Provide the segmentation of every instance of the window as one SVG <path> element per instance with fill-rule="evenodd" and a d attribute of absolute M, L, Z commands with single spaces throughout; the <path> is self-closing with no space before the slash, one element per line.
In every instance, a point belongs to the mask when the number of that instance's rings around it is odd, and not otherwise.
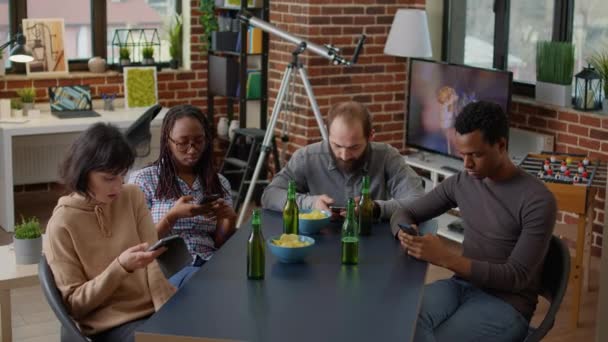
<path fill-rule="evenodd" d="M 65 40 L 66 54 L 70 63 L 70 70 L 87 70 L 86 61 L 93 56 L 100 56 L 106 58 L 110 64 L 112 53 L 111 44 L 114 31 L 118 28 L 154 28 L 158 29 L 161 42 L 160 62 L 169 62 L 168 43 L 164 31 L 166 22 L 172 14 L 181 12 L 181 0 L 52 0 L 0 0 L 0 39 L 6 41 L 6 35 L 17 30 L 23 18 L 63 18 L 65 27 Z"/>
<path fill-rule="evenodd" d="M 507 65 L 508 70 L 513 71 L 513 80 L 517 82 L 536 83 L 536 41 L 551 40 L 554 8 L 554 4 L 550 1 L 511 0 L 510 5 Z"/>
<path fill-rule="evenodd" d="M 608 18 L 608 2 L 595 0 L 576 0 L 574 5 L 573 31 L 572 36 L 575 47 L 575 72 L 582 70 L 583 66 L 587 66 L 586 58 L 595 52 L 604 51 L 608 50 L 608 22 L 606 18 Z"/>
<path fill-rule="evenodd" d="M 570 41 L 574 43 L 576 56 L 575 73 L 581 70 L 586 63 L 586 58 L 595 51 L 608 48 L 608 23 L 605 19 L 608 15 L 608 2 L 595 0 L 546 0 L 540 1 L 518 0 L 444 0 L 443 51 L 443 59 L 452 62 L 513 71 L 514 93 L 528 95 L 533 95 L 536 78 L 536 42 L 541 40 Z"/>
<path fill-rule="evenodd" d="M 92 49 L 92 33 L 91 16 L 84 15 L 82 14 L 91 13 L 91 3 L 86 1 L 79 0 L 65 1 L 65 6 L 57 6 L 57 1 L 39 0 L 27 0 L 27 8 L 28 18 L 64 18 L 64 41 L 65 53 L 68 60 L 79 59 L 88 59 L 93 56 Z M 40 34 L 47 34 L 42 28 Z"/>
<path fill-rule="evenodd" d="M 9 23 L 9 4 L 8 0 L 0 0 L 0 46 L 9 40 L 9 34 L 10 30 Z M 5 66 L 9 67 L 8 60 L 8 51 L 11 49 L 8 46 L 3 53 L 4 58 Z"/>

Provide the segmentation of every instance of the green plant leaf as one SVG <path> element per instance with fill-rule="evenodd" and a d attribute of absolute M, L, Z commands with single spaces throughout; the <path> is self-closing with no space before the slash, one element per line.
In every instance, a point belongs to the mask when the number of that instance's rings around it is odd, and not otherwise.
<path fill-rule="evenodd" d="M 19 239 L 35 239 L 41 236 L 42 234 L 39 221 L 36 217 L 32 217 L 26 220 L 26 219 L 22 217 L 22 223 L 15 226 L 14 234 L 14 238 Z"/>
<path fill-rule="evenodd" d="M 566 42 L 540 41 L 537 44 L 536 61 L 537 81 L 565 85 L 572 85 L 574 62 L 574 48 L 573 44 Z"/>

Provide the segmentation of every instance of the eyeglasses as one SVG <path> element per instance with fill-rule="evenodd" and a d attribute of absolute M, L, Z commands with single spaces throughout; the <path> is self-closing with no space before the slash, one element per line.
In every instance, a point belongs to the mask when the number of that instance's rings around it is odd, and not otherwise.
<path fill-rule="evenodd" d="M 201 151 L 202 149 L 204 144 L 204 140 L 198 140 L 191 142 L 187 142 L 183 143 L 181 142 L 177 142 L 171 138 L 167 138 L 174 144 L 177 150 L 178 151 L 183 153 L 188 151 L 191 148 L 196 149 L 194 150 Z"/>

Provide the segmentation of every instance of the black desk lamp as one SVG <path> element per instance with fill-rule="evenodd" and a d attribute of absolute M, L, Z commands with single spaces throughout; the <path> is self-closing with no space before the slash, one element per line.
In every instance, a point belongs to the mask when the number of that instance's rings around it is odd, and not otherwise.
<path fill-rule="evenodd" d="M 33 57 L 30 52 L 25 49 L 26 37 L 19 31 L 14 37 L 4 44 L 0 45 L 0 50 L 5 48 L 12 44 L 16 45 L 11 49 L 9 54 L 9 58 L 12 62 L 23 63 L 27 63 L 33 61 Z"/>

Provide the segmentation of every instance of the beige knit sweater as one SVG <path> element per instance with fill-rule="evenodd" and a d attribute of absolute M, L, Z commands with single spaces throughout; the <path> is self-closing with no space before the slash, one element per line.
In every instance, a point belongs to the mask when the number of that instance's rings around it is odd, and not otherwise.
<path fill-rule="evenodd" d="M 44 252 L 54 275 L 56 283 L 70 314 L 78 323 L 84 334 L 91 335 L 133 320 L 150 315 L 160 308 L 176 290 L 166 279 L 155 260 L 146 267 L 129 273 L 118 262 L 118 256 L 126 249 L 143 242 L 154 243 L 157 239 L 156 229 L 142 193 L 136 185 L 124 185 L 122 193 L 109 205 L 87 200 L 82 196 L 77 194 L 61 197 L 47 226 Z"/>

